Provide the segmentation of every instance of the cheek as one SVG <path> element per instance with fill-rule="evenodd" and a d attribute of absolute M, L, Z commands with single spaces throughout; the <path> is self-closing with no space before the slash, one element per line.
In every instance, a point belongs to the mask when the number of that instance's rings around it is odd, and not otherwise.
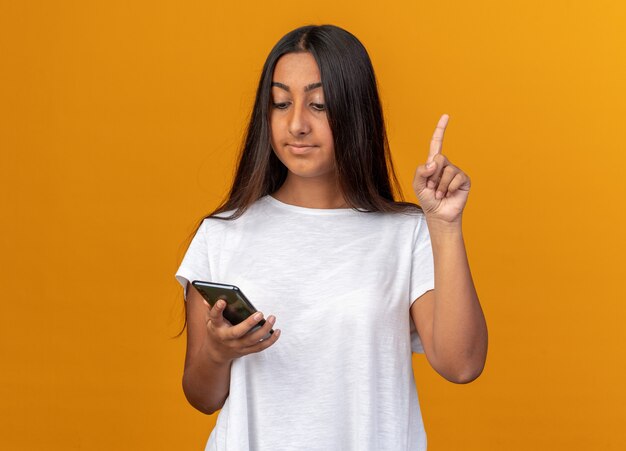
<path fill-rule="evenodd" d="M 275 127 L 273 123 L 271 121 L 270 123 L 270 131 L 269 129 L 270 135 L 270 141 L 272 145 L 272 146 L 276 146 L 279 141 L 280 143 L 280 134 L 278 131 L 279 129 Z"/>
<path fill-rule="evenodd" d="M 275 120 L 270 117 L 270 118 L 268 121 L 270 132 L 270 136 L 274 136 L 276 128 Z"/>

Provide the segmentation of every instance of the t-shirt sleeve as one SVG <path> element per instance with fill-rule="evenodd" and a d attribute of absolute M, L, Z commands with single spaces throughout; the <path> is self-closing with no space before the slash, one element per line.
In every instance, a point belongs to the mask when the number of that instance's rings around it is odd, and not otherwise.
<path fill-rule="evenodd" d="M 195 280 L 211 281 L 211 273 L 209 263 L 208 253 L 209 249 L 207 241 L 207 218 L 201 224 L 192 240 L 176 273 L 175 277 L 184 289 L 184 294 L 185 302 L 187 299 L 187 291 L 188 283 Z"/>
<path fill-rule="evenodd" d="M 412 260 L 410 280 L 410 302 L 412 307 L 414 301 L 426 292 L 434 288 L 434 263 L 431 242 L 428 227 L 424 215 L 420 213 L 414 235 L 412 251 Z M 414 321 L 410 318 L 411 344 L 412 352 L 417 353 L 424 353 L 423 345 L 415 326 Z"/>
<path fill-rule="evenodd" d="M 410 300 L 411 304 L 423 294 L 429 290 L 434 289 L 434 264 L 432 248 L 427 222 L 423 214 L 420 214 L 414 234 L 412 253 L 412 260 L 410 280 Z"/>

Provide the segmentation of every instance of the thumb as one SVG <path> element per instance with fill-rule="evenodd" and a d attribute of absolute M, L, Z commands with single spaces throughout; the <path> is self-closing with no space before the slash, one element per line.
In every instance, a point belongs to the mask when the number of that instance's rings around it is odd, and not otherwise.
<path fill-rule="evenodd" d="M 209 313 L 209 319 L 211 320 L 215 327 L 219 327 L 223 326 L 226 322 L 223 316 L 223 312 L 226 306 L 226 301 L 220 298 L 216 300 L 214 305 L 211 309 Z"/>
<path fill-rule="evenodd" d="M 434 161 L 424 164 L 417 167 L 414 179 L 413 185 L 416 190 L 422 190 L 426 185 L 427 181 L 430 176 L 434 174 L 438 164 Z"/>

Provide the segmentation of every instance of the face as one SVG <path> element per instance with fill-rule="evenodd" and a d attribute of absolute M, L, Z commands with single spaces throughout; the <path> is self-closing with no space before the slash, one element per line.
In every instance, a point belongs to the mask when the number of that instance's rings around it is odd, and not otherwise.
<path fill-rule="evenodd" d="M 289 171 L 288 177 L 323 178 L 334 179 L 335 170 L 334 147 L 332 133 L 328 121 L 320 73 L 316 61 L 310 53 L 286 53 L 278 61 L 275 67 L 272 81 L 270 113 L 271 143 L 276 155 Z"/>

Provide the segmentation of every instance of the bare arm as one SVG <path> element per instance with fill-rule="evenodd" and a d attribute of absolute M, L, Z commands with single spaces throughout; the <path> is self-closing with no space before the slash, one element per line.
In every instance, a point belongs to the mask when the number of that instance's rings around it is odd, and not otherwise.
<path fill-rule="evenodd" d="M 187 346 L 183 379 L 183 391 L 190 404 L 198 410 L 207 414 L 211 414 L 222 407 L 228 395 L 230 382 L 230 361 L 220 362 L 214 360 L 208 347 L 207 326 L 206 322 L 207 308 L 200 293 L 190 284 L 188 284 L 187 305 Z"/>
<path fill-rule="evenodd" d="M 193 286 L 188 284 L 187 307 L 188 338 L 183 381 L 183 391 L 190 404 L 203 413 L 212 414 L 222 407 L 229 394 L 231 364 L 234 359 L 252 353 L 260 352 L 275 343 L 280 335 L 278 328 L 268 339 L 262 340 L 269 332 L 275 322 L 275 317 L 269 316 L 264 325 L 253 332 L 249 332 L 263 317 L 262 313 L 258 312 L 239 324 L 232 326 L 223 317 L 223 311 L 226 304 L 223 300 L 218 301 L 212 309 Z"/>
<path fill-rule="evenodd" d="M 446 113 L 440 118 L 432 138 L 426 163 L 417 167 L 413 183 L 413 187 L 425 215 L 430 235 L 434 261 L 435 289 L 426 293 L 413 303 L 410 312 L 423 344 L 426 355 L 433 368 L 449 381 L 460 383 L 471 382 L 481 374 L 486 360 L 487 348 L 487 329 L 485 320 L 471 276 L 462 233 L 462 214 L 468 199 L 471 182 L 467 174 L 453 164 L 441 152 L 443 139 L 449 117 Z"/>
<path fill-rule="evenodd" d="M 437 372 L 450 381 L 457 383 L 468 383 L 477 378 L 483 370 L 486 361 L 488 337 L 486 323 L 472 279 L 464 244 L 460 222 L 455 224 L 441 223 L 429 220 L 428 224 L 433 251 L 435 274 L 435 289 L 424 294 L 412 305 L 411 314 L 421 339 L 428 361 Z"/>

